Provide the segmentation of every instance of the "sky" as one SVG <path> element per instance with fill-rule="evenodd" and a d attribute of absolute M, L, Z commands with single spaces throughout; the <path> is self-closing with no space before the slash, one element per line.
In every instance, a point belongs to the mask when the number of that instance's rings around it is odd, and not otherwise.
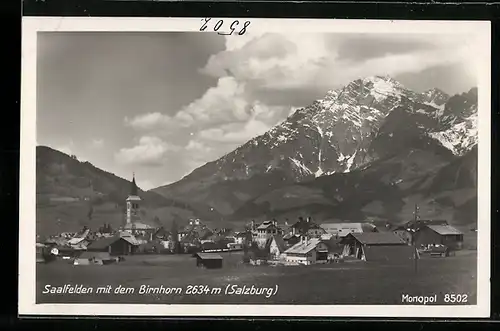
<path fill-rule="evenodd" d="M 328 90 L 341 87 L 356 79 L 374 75 L 390 75 L 408 88 L 420 92 L 436 87 L 450 94 L 463 93 L 476 85 L 476 71 L 472 60 L 477 49 L 471 37 L 454 35 L 338 34 L 292 34 L 260 33 L 232 36 L 192 32 L 43 32 L 38 35 L 37 64 L 37 144 L 51 147 L 89 162 L 102 169 L 129 180 L 134 172 L 138 185 L 145 190 L 175 182 L 207 162 L 215 160 L 286 119 L 292 112 L 323 97 Z"/>

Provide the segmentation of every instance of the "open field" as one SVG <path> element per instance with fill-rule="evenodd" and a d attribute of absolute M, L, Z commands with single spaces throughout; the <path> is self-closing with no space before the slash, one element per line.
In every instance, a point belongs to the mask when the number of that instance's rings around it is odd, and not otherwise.
<path fill-rule="evenodd" d="M 200 303 L 229 304 L 402 304 L 401 298 L 403 294 L 428 296 L 438 294 L 438 303 L 443 304 L 444 293 L 467 294 L 467 304 L 476 304 L 477 251 L 461 251 L 457 256 L 445 258 L 422 258 L 418 264 L 418 272 L 415 273 L 413 261 L 402 264 L 384 264 L 372 262 L 350 262 L 335 264 L 289 267 L 249 266 L 241 264 L 241 253 L 223 253 L 224 265 L 222 269 L 207 269 L 197 268 L 195 259 L 189 255 L 139 255 L 128 257 L 126 261 L 114 265 L 96 266 L 75 266 L 63 261 L 37 265 L 37 303 L 171 303 L 194 304 Z M 263 295 L 224 295 L 225 287 L 230 285 L 278 288 L 276 294 L 268 298 Z M 46 285 L 61 286 L 67 284 L 94 287 L 94 294 L 41 294 Z M 181 294 L 138 294 L 141 285 L 172 287 L 183 289 Z M 95 288 L 110 285 L 113 289 L 119 286 L 134 288 L 135 294 L 96 294 Z M 189 285 L 207 285 L 210 289 L 221 288 L 223 292 L 198 295 L 187 295 L 186 290 Z"/>

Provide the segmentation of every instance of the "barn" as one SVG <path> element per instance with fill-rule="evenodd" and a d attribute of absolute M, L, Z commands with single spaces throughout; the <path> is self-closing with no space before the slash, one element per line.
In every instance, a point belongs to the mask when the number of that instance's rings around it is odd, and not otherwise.
<path fill-rule="evenodd" d="M 223 263 L 223 259 L 221 255 L 212 253 L 204 253 L 200 252 L 196 254 L 196 263 L 197 267 L 201 267 L 209 269 L 213 269 L 222 268 Z"/>
<path fill-rule="evenodd" d="M 117 235 L 112 237 L 107 237 L 101 238 L 93 242 L 87 247 L 87 251 L 92 252 L 106 252 L 114 256 L 135 254 L 139 245 L 133 239 L 133 237 L 123 236 Z"/>
<path fill-rule="evenodd" d="M 462 249 L 463 245 L 463 233 L 457 229 L 449 225 L 433 225 L 427 225 L 421 228 L 416 232 L 415 237 L 415 242 L 417 246 L 425 246 L 433 244 L 440 244 L 445 246 L 453 250 L 458 250 Z"/>
<path fill-rule="evenodd" d="M 399 262 L 413 259 L 414 253 L 414 247 L 408 246 L 406 242 L 398 236 L 390 232 L 374 232 L 372 233 L 351 233 L 343 238 L 341 242 L 344 246 L 342 254 L 343 257 L 353 257 L 360 260 L 367 261 L 380 261 Z"/>

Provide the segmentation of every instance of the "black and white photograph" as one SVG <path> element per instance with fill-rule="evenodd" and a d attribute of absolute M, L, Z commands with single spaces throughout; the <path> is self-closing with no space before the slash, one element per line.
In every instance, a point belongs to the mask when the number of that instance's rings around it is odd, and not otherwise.
<path fill-rule="evenodd" d="M 197 315 L 489 317 L 490 241 L 490 30 L 489 22 L 329 20 L 202 18 L 177 19 L 41 18 L 23 18 L 23 53 L 20 192 L 20 313 L 34 314 Z"/>

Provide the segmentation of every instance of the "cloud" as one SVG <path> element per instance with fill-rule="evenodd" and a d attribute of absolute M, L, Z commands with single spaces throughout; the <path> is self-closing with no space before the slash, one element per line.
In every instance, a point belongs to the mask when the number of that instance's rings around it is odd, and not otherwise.
<path fill-rule="evenodd" d="M 198 153 L 207 153 L 212 151 L 213 149 L 212 147 L 208 146 L 203 142 L 195 140 L 190 140 L 186 147 L 184 148 L 188 151 Z"/>
<path fill-rule="evenodd" d="M 275 34 L 265 35 L 258 39 L 251 39 L 213 55 L 202 72 L 221 78 L 229 73 L 239 81 L 254 82 L 261 87 L 274 90 L 320 89 L 323 93 L 335 86 L 346 84 L 351 80 L 376 74 L 388 74 L 392 75 L 412 71 L 419 71 L 438 64 L 466 61 L 470 58 L 472 47 L 465 36 L 447 35 L 408 35 L 402 36 L 395 34 L 318 34 L 301 33 L 281 35 Z"/>
<path fill-rule="evenodd" d="M 276 124 L 280 119 L 285 119 L 290 107 L 278 106 L 269 106 L 247 94 L 245 83 L 237 81 L 234 77 L 227 76 L 219 78 L 217 85 L 207 90 L 205 94 L 182 109 L 172 116 L 156 112 L 137 116 L 131 119 L 126 118 L 125 123 L 130 126 L 139 131 L 154 132 L 157 134 L 162 131 L 171 133 L 189 127 L 196 131 L 224 124 L 238 123 L 252 125 L 262 122 L 268 127 Z"/>
<path fill-rule="evenodd" d="M 93 139 L 91 143 L 92 147 L 97 148 L 102 148 L 104 145 L 104 140 L 102 139 Z"/>
<path fill-rule="evenodd" d="M 124 121 L 126 125 L 135 129 L 139 131 L 148 131 L 170 129 L 178 128 L 180 126 L 185 127 L 190 125 L 193 121 L 193 119 L 185 114 L 180 113 L 174 116 L 171 116 L 157 112 L 153 112 L 155 113 L 150 113 L 138 115 L 132 118 L 125 117 Z"/>
<path fill-rule="evenodd" d="M 275 33 L 253 34 L 236 37 L 225 37 L 225 49 L 211 56 L 204 67 L 199 70 L 202 74 L 217 78 L 217 83 L 205 91 L 201 97 L 178 109 L 168 109 L 124 119 L 126 124 L 146 136 L 161 136 L 165 133 L 174 134 L 176 144 L 185 146 L 178 154 L 179 161 L 190 170 L 207 162 L 218 158 L 251 139 L 264 133 L 300 108 L 309 105 L 315 100 L 323 97 L 328 90 L 340 87 L 355 79 L 375 75 L 399 76 L 409 73 L 415 74 L 439 66 L 453 65 L 470 66 L 476 49 L 467 36 L 409 34 L 337 34 L 297 33 L 284 35 Z M 167 153 L 176 149 L 161 140 L 138 143 L 134 148 L 120 150 L 119 158 L 123 162 L 144 162 L 148 164 L 160 164 Z"/>
<path fill-rule="evenodd" d="M 201 131 L 198 135 L 201 139 L 208 141 L 230 144 L 232 145 L 237 144 L 242 144 L 255 137 L 263 134 L 270 129 L 270 126 L 263 122 L 253 119 L 245 123 L 235 123 L 222 126 Z"/>
<path fill-rule="evenodd" d="M 189 127 L 196 131 L 208 129 L 225 124 L 236 123 L 248 123 L 253 120 L 269 125 L 277 124 L 277 118 L 285 119 L 291 107 L 302 107 L 323 96 L 329 89 L 336 88 L 358 78 L 380 74 L 396 75 L 406 72 L 417 72 L 440 64 L 466 61 L 471 57 L 472 49 L 464 40 L 449 36 L 434 37 L 427 35 L 404 36 L 385 34 L 374 35 L 360 34 L 320 34 L 302 33 L 286 34 L 268 33 L 248 36 L 237 41 L 235 37 L 226 36 L 226 49 L 211 56 L 201 72 L 218 78 L 217 84 L 209 89 L 199 98 L 178 110 L 166 114 L 158 112 L 143 114 L 131 119 L 126 118 L 125 122 L 137 130 L 173 132 Z"/>
<path fill-rule="evenodd" d="M 129 148 L 122 148 L 115 155 L 115 160 L 121 164 L 132 165 L 157 166 L 163 165 L 168 152 L 175 152 L 179 150 L 179 146 L 172 145 L 165 142 L 161 139 L 157 137 L 148 136 L 144 136 L 139 139 L 137 146 Z"/>

